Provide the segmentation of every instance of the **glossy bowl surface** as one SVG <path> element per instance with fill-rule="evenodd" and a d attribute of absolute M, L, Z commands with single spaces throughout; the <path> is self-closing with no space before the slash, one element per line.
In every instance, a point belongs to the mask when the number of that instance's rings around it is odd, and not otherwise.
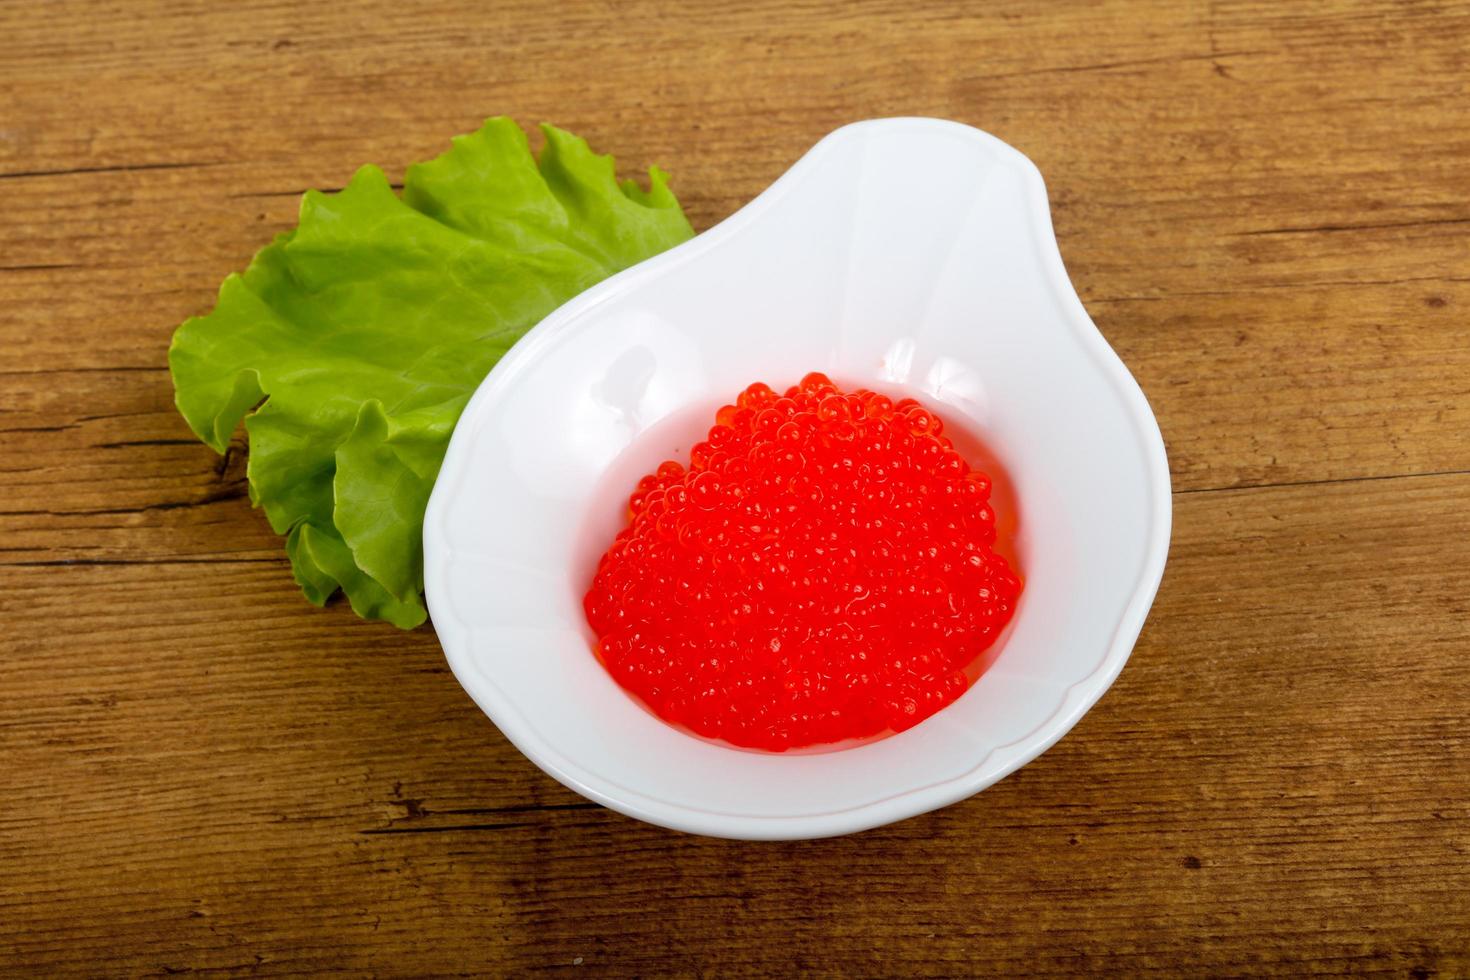
<path fill-rule="evenodd" d="M 1108 688 L 1129 656 L 1162 576 L 1171 528 L 1170 482 L 1160 430 L 1138 385 L 1090 321 L 1068 279 L 1054 239 L 1043 180 L 1031 161 L 994 137 L 956 122 L 909 118 L 859 122 L 828 135 L 757 199 L 717 227 L 580 295 L 533 329 L 487 376 L 458 423 L 431 499 L 425 526 L 426 594 L 435 627 L 456 678 L 510 740 L 547 773 L 587 797 L 641 820 L 701 834 L 757 839 L 824 837 L 888 823 L 969 797 L 1038 756 L 1067 732 Z M 1015 496 L 1013 546 L 1026 580 L 1022 600 L 989 668 L 960 700 L 905 733 L 842 751 L 808 754 L 749 753 L 696 739 L 655 719 L 616 685 L 595 658 L 581 603 L 598 556 L 617 529 L 631 484 L 661 459 L 686 454 L 708 426 L 714 410 L 755 379 L 785 387 L 815 369 L 841 382 L 915 394 L 992 451 Z"/>

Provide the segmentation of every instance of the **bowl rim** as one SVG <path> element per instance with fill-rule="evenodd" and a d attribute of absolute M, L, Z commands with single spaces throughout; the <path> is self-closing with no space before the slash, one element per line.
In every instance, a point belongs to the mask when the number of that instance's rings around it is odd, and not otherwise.
<path fill-rule="evenodd" d="M 695 258 L 762 217 L 802 175 L 843 143 L 880 131 L 942 131 L 980 142 L 1022 174 L 1029 216 L 1045 278 L 1073 335 L 1120 397 L 1142 452 L 1152 495 L 1144 563 L 1101 662 L 1090 674 L 1067 687 L 1061 705 L 1043 723 L 1014 741 L 995 747 L 959 776 L 838 811 L 794 816 L 755 816 L 714 812 L 656 799 L 597 778 L 545 742 L 493 685 L 485 682 L 471 662 L 466 631 L 439 585 L 447 581 L 451 547 L 442 526 L 449 486 L 457 481 L 469 436 L 459 424 L 452 435 L 426 511 L 423 540 L 427 605 L 448 665 L 463 688 L 513 745 L 547 774 L 580 795 L 636 819 L 680 831 L 727 838 L 786 840 L 840 835 L 879 826 L 946 806 L 978 793 L 1044 753 L 1070 731 L 1111 686 L 1129 658 L 1161 582 L 1171 536 L 1172 490 L 1164 443 L 1156 419 L 1138 383 L 1087 314 L 1066 271 L 1055 237 L 1047 192 L 1040 171 L 1028 157 L 996 137 L 960 122 L 924 117 L 890 117 L 845 124 L 820 140 L 766 189 L 733 214 L 693 239 L 614 275 L 573 298 L 528 331 L 492 369 L 468 401 L 460 419 L 469 419 L 493 390 L 529 364 L 556 333 L 597 306 L 671 267 Z"/>

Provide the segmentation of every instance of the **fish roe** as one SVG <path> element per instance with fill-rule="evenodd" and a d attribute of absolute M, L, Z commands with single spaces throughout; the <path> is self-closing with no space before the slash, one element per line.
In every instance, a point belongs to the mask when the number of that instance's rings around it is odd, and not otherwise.
<path fill-rule="evenodd" d="M 935 415 L 913 399 L 897 401 L 866 389 L 845 392 L 815 372 L 782 393 L 756 382 L 719 411 L 706 439 L 692 447 L 687 466 L 670 460 L 639 481 L 628 502 L 629 522 L 602 557 L 583 605 L 603 663 L 617 681 L 667 722 L 738 746 L 777 751 L 903 731 L 960 697 L 970 683 L 966 671 L 1010 619 L 1022 584 L 1008 563 L 991 549 L 996 535 L 989 480 L 958 454 Z"/>

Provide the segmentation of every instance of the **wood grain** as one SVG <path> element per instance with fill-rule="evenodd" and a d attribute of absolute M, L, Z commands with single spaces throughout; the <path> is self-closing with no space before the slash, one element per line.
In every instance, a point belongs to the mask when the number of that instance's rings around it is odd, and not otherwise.
<path fill-rule="evenodd" d="M 1470 974 L 1470 682 L 1463 671 L 1470 635 L 1470 5 L 1451 3 L 759 3 L 672 10 L 637 3 L 88 3 L 0 4 L 0 796 L 0 972 L 22 975 L 213 972 L 721 974 Z M 1160 597 L 1129 666 L 1108 696 L 1048 755 L 967 803 L 850 839 L 758 846 L 668 834 L 585 803 L 526 763 L 453 683 L 430 629 L 404 634 L 304 604 L 266 522 L 244 499 L 242 452 L 220 459 L 194 441 L 173 410 L 164 354 L 174 324 L 208 308 L 219 280 L 292 219 L 301 189 L 340 186 L 363 161 L 397 174 L 490 114 L 572 127 L 635 171 L 663 164 L 700 229 L 733 212 L 836 124 L 873 115 L 932 114 L 973 122 L 1022 148 L 1047 174 L 1059 241 L 1084 302 L 1151 398 L 1171 453 L 1176 533 Z"/>

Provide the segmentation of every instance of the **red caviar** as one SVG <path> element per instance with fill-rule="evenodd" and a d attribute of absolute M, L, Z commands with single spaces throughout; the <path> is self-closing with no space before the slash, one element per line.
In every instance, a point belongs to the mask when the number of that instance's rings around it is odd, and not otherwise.
<path fill-rule="evenodd" d="M 863 388 L 847 394 L 816 372 L 781 394 L 757 382 L 720 410 L 706 440 L 692 447 L 688 467 L 669 460 L 639 482 L 629 501 L 629 522 L 602 557 L 584 604 L 603 662 L 614 678 L 667 721 L 736 745 L 776 751 L 906 730 L 959 697 L 970 683 L 965 671 L 1011 618 L 1021 583 L 1006 561 L 991 550 L 996 535 L 988 480 L 956 452 L 939 419 L 912 398 L 896 402 Z"/>

